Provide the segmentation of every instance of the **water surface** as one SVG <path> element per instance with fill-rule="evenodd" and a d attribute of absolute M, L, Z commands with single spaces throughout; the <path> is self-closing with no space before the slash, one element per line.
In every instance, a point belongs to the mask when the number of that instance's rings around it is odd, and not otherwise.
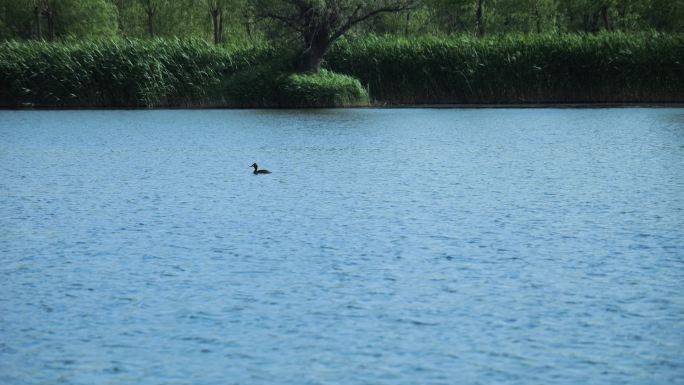
<path fill-rule="evenodd" d="M 0 384 L 33 384 L 669 384 L 684 383 L 684 109 L 455 109 L 276 111 L 0 111 Z M 253 176 L 249 165 L 256 161 L 272 175 Z"/>

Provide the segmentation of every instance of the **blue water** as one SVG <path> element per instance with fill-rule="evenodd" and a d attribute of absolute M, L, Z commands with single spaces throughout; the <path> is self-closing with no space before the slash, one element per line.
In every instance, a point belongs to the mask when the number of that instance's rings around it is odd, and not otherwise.
<path fill-rule="evenodd" d="M 281 111 L 0 111 L 0 384 L 350 384 L 684 384 L 684 109 L 448 109 Z M 255 162 L 274 173 L 255 177 L 248 166 Z"/>

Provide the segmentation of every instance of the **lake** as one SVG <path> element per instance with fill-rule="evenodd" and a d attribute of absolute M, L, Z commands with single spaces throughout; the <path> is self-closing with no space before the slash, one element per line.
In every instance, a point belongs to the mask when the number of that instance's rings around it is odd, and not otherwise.
<path fill-rule="evenodd" d="M 0 384 L 501 384 L 684 384 L 684 108 L 618 108 L 614 109 L 393 109 L 275 110 L 0 111 Z M 273 174 L 253 176 L 250 165 L 255 162 Z"/>

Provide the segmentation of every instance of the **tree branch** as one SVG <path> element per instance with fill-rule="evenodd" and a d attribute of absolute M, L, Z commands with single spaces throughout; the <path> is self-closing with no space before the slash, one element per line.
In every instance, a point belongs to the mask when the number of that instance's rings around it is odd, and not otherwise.
<path fill-rule="evenodd" d="M 269 18 L 280 22 L 284 24 L 288 27 L 298 32 L 303 33 L 304 31 L 304 25 L 296 23 L 296 18 L 279 15 L 269 12 L 265 12 L 267 13 L 262 14 L 262 17 Z"/>
<path fill-rule="evenodd" d="M 358 6 L 345 24 L 333 33 L 330 40 L 333 41 L 340 37 L 355 25 L 377 15 L 384 13 L 394 13 L 413 9 L 417 6 L 413 0 L 406 3 L 383 7 L 371 11 L 363 15 L 358 16 L 361 9 L 361 5 Z"/>

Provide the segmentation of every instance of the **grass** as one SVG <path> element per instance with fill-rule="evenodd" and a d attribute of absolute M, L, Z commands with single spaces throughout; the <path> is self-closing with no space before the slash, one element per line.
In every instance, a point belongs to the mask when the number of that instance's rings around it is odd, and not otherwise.
<path fill-rule="evenodd" d="M 368 105 L 368 93 L 357 79 L 350 76 L 338 74 L 324 69 L 319 74 L 294 74 L 284 77 L 280 83 L 280 90 L 279 94 L 281 106 L 298 107 L 338 107 L 363 106 Z"/>
<path fill-rule="evenodd" d="M 498 36 L 482 39 L 464 36 L 436 38 L 407 39 L 392 37 L 373 37 L 337 44 L 326 58 L 330 69 L 357 77 L 368 87 L 372 98 L 377 103 L 403 104 L 448 103 L 586 103 L 611 102 L 684 102 L 684 35 L 611 33 L 594 35 L 544 35 Z"/>
<path fill-rule="evenodd" d="M 7 41 L 0 43 L 0 107 L 145 107 L 170 106 L 287 107 L 353 106 L 367 104 L 369 99 L 375 104 L 520 103 L 684 102 L 684 35 L 651 33 L 631 34 L 612 33 L 591 35 L 541 35 L 497 36 L 481 39 L 466 36 L 430 37 L 411 39 L 392 37 L 368 37 L 353 41 L 340 41 L 324 59 L 327 69 L 316 75 L 292 74 L 294 51 L 268 43 L 216 46 L 201 40 L 133 40 L 119 39 L 61 43 Z"/>
<path fill-rule="evenodd" d="M 145 107 L 187 104 L 204 101 L 220 84 L 224 78 L 264 61 L 273 61 L 277 54 L 277 49 L 269 44 L 220 48 L 200 40 L 162 40 L 144 41 L 117 39 L 72 43 L 20 42 L 0 42 L 0 103 L 17 107 L 27 105 L 63 107 L 76 106 Z"/>

